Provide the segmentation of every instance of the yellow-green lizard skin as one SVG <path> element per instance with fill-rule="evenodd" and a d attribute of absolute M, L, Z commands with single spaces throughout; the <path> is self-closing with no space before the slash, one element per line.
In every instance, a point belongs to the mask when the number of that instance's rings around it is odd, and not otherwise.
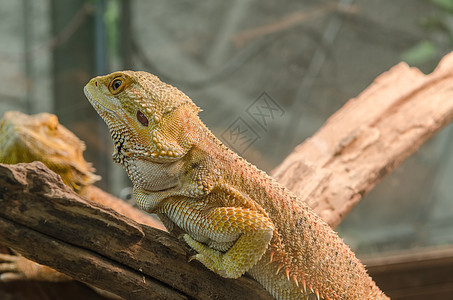
<path fill-rule="evenodd" d="M 37 161 L 41 161 L 52 170 L 60 175 L 65 184 L 77 191 L 82 187 L 90 185 L 101 178 L 94 174 L 91 164 L 85 161 L 83 157 L 83 152 L 85 149 L 85 144 L 70 131 L 59 123 L 57 116 L 47 113 L 43 113 L 32 116 L 16 111 L 5 112 L 3 117 L 0 121 L 0 163 L 12 164 Z"/>
<path fill-rule="evenodd" d="M 199 108 L 181 91 L 160 81 L 157 77 L 145 72 L 122 71 L 92 79 L 85 87 L 86 96 L 110 129 L 115 148 L 113 159 L 125 168 L 134 185 L 134 194 L 138 203 L 144 210 L 158 214 L 170 232 L 177 234 L 185 233 L 183 238 L 198 253 L 192 257 L 223 277 L 238 278 L 246 272 L 258 281 L 277 299 L 306 299 L 310 296 L 320 299 L 388 299 L 378 288 L 354 254 L 328 225 L 323 221 L 306 205 L 265 173 L 249 163 L 222 144 L 206 127 L 198 117 Z"/>

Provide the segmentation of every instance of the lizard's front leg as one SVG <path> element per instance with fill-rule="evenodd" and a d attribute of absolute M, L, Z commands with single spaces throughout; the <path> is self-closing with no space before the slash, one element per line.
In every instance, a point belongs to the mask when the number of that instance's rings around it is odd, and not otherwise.
<path fill-rule="evenodd" d="M 185 241 L 197 252 L 192 258 L 198 260 L 211 270 L 224 277 L 231 278 L 238 278 L 255 265 L 265 252 L 273 235 L 274 226 L 268 217 L 255 210 L 236 207 L 208 207 L 203 203 L 194 203 L 189 199 L 176 199 L 168 202 L 165 206 L 165 214 L 187 233 L 184 237 Z"/>

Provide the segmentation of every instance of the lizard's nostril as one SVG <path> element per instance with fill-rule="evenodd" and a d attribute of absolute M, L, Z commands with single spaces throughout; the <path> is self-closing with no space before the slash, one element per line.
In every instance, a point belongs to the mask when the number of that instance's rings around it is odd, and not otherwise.
<path fill-rule="evenodd" d="M 95 85 L 97 88 L 98 83 L 97 85 L 97 81 L 95 81 Z"/>

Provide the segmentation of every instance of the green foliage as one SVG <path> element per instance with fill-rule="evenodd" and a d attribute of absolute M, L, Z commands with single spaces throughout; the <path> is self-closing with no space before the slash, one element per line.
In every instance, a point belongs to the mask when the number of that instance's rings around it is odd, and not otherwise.
<path fill-rule="evenodd" d="M 453 43 L 453 0 L 427 0 L 427 2 L 437 7 L 437 10 L 426 16 L 420 23 L 420 27 L 426 31 L 426 38 L 411 47 L 401 54 L 401 58 L 409 64 L 418 66 L 421 64 L 428 62 L 433 62 L 452 47 Z"/>
<path fill-rule="evenodd" d="M 442 9 L 446 11 L 453 12 L 453 0 L 431 0 L 429 1 L 437 5 Z"/>
<path fill-rule="evenodd" d="M 119 0 L 108 0 L 106 10 L 104 13 L 104 20 L 106 28 L 107 34 L 107 45 L 109 52 L 114 55 L 118 55 L 119 35 L 119 30 L 118 26 L 120 14 L 119 12 L 120 8 Z"/>
<path fill-rule="evenodd" d="M 431 41 L 423 40 L 411 48 L 405 51 L 402 55 L 402 59 L 411 65 L 416 65 L 421 64 L 435 58 L 438 52 L 438 46 Z"/>

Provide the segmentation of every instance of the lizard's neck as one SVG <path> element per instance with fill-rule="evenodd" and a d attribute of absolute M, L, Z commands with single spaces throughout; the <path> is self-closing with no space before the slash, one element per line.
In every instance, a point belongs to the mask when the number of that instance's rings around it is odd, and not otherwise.
<path fill-rule="evenodd" d="M 202 152 L 205 156 L 210 157 L 217 162 L 225 161 L 242 160 L 242 158 L 222 143 L 207 127 L 200 119 L 198 119 L 197 132 L 198 137 L 199 137 L 193 146 L 196 150 Z"/>

